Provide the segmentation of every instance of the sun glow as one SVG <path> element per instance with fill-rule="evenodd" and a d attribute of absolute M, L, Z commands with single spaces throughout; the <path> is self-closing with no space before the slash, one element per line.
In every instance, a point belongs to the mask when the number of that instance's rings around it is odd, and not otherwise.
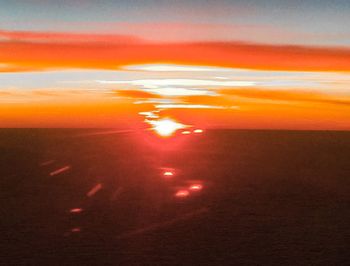
<path fill-rule="evenodd" d="M 173 134 L 179 129 L 185 128 L 185 125 L 182 124 L 175 121 L 171 119 L 163 119 L 159 120 L 149 121 L 149 123 L 153 125 L 153 130 L 159 135 L 165 137 L 171 136 Z"/>

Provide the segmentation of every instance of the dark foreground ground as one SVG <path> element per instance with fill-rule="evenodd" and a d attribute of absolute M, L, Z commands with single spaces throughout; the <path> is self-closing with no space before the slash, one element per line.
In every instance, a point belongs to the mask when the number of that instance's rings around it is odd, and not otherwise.
<path fill-rule="evenodd" d="M 9 265 L 223 265 L 349 265 L 350 221 L 350 133 L 342 132 L 240 131 L 209 131 L 202 134 L 184 135 L 163 141 L 146 133 L 107 132 L 98 135 L 96 130 L 47 130 L 3 129 L 0 133 L 0 264 Z M 172 172 L 172 176 L 164 176 L 164 172 Z"/>

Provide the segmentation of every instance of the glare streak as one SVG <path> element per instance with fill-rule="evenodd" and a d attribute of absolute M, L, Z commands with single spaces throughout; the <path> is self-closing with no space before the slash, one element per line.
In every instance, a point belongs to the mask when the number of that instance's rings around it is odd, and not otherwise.
<path fill-rule="evenodd" d="M 67 171 L 71 168 L 68 164 L 67 166 L 65 166 L 56 170 L 51 172 L 50 175 L 50 176 L 54 176 Z"/>
<path fill-rule="evenodd" d="M 94 195 L 100 190 L 102 189 L 102 185 L 100 183 L 98 184 L 91 189 L 87 194 L 88 197 L 92 197 Z"/>

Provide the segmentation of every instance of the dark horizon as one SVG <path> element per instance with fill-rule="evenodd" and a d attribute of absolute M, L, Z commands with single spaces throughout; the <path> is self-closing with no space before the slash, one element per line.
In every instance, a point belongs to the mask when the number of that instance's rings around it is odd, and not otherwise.
<path fill-rule="evenodd" d="M 152 134 L 101 134 L 91 135 L 89 130 L 0 129 L 0 150 L 1 195 L 3 215 L 1 247 L 4 252 L 1 260 L 8 265 L 36 264 L 71 265 L 146 265 L 196 265 L 200 264 L 219 265 L 249 265 L 345 265 L 349 260 L 346 241 L 349 230 L 348 222 L 350 215 L 348 207 L 350 132 L 252 131 L 216 130 L 165 139 L 160 139 Z M 85 131 L 89 135 L 85 138 L 81 133 Z"/>

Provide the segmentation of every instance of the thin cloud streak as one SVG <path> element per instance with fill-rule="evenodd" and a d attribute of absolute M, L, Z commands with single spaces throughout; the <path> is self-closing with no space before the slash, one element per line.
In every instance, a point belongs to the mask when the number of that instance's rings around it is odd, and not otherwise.
<path fill-rule="evenodd" d="M 325 94 L 314 92 L 304 91 L 295 91 L 291 90 L 285 91 L 267 89 L 269 90 L 264 90 L 261 88 L 245 88 L 243 89 L 236 89 L 222 90 L 218 92 L 223 96 L 236 96 L 253 99 L 262 100 L 282 101 L 291 102 L 300 102 L 319 103 L 341 105 L 350 106 L 350 95 L 341 97 L 329 94 Z"/>
<path fill-rule="evenodd" d="M 145 99 L 154 98 L 160 98 L 160 96 L 158 94 L 152 93 L 146 91 L 140 90 L 114 90 L 113 92 L 117 95 L 121 97 L 123 97 L 139 99 L 142 98 L 140 99 L 147 98 Z"/>
<path fill-rule="evenodd" d="M 142 39 L 138 37 L 125 34 L 108 34 L 80 33 L 58 32 L 41 32 L 19 31 L 12 31 L 0 30 L 0 41 L 13 42 L 43 43 L 54 43 L 52 44 L 59 43 L 74 43 L 78 44 L 85 43 L 103 43 L 124 44 L 141 43 Z"/>
<path fill-rule="evenodd" d="M 344 48 L 304 46 L 284 46 L 234 42 L 218 42 L 148 43 L 136 40 L 132 37 L 111 36 L 107 39 L 102 35 L 92 35 L 88 38 L 82 38 L 81 34 L 62 34 L 46 33 L 50 36 L 55 36 L 50 42 L 45 34 L 37 36 L 35 32 L 26 32 L 22 37 L 15 35 L 0 42 L 0 61 L 2 65 L 0 71 L 4 72 L 25 69 L 35 70 L 76 68 L 87 69 L 116 69 L 130 65 L 158 63 L 206 66 L 212 66 L 268 70 L 319 71 L 350 71 L 350 49 Z M 5 36 L 12 36 L 7 32 Z"/>

